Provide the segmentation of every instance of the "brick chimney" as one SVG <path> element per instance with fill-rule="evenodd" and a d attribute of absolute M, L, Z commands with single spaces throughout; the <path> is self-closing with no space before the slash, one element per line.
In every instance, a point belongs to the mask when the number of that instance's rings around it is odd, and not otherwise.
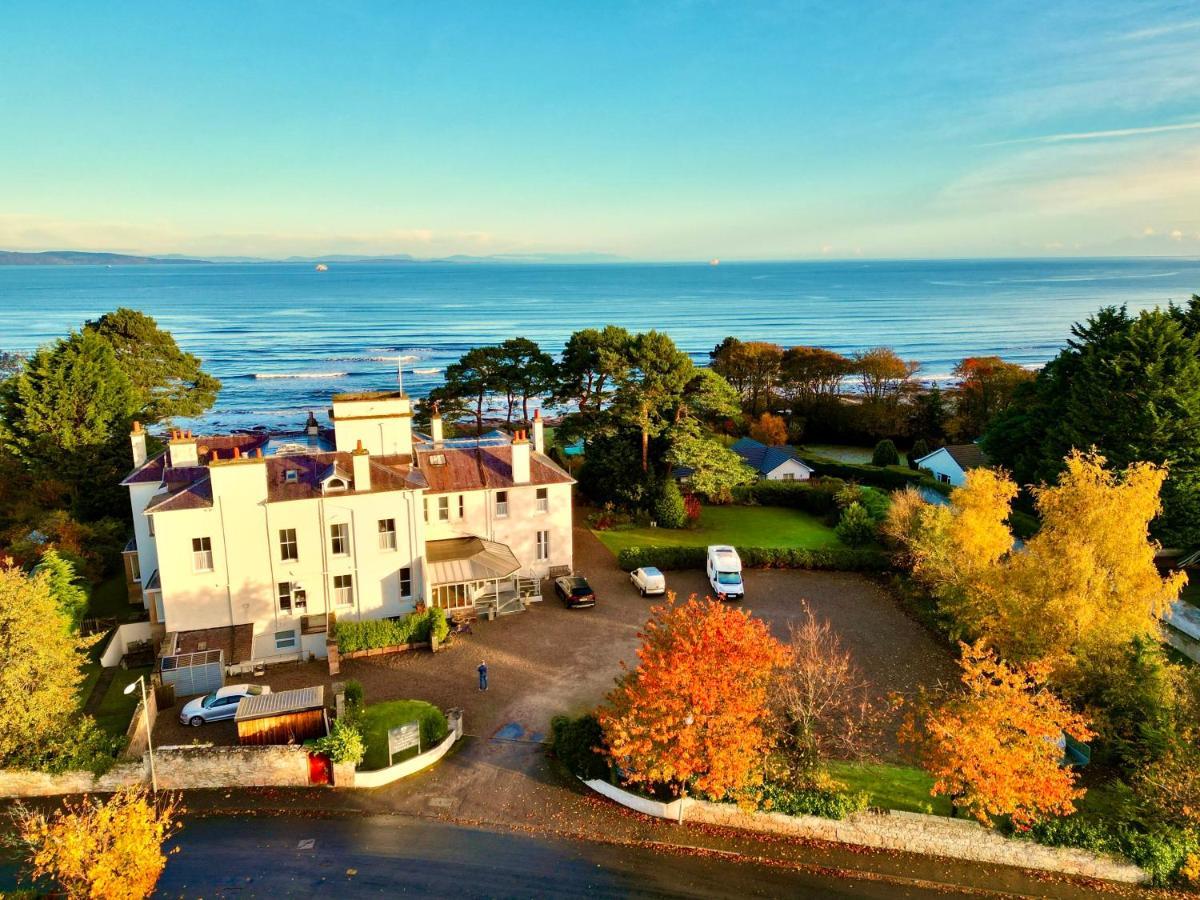
<path fill-rule="evenodd" d="M 358 491 L 371 491 L 370 453 L 364 448 L 360 439 L 357 443 L 356 449 L 352 451 L 353 474 L 353 490 Z"/>
<path fill-rule="evenodd" d="M 316 436 L 320 433 L 320 428 L 314 413 L 310 410 L 305 426 L 305 433 L 310 436 Z"/>
<path fill-rule="evenodd" d="M 139 421 L 133 421 L 130 436 L 134 468 L 142 466 L 146 462 L 147 456 L 147 438 L 146 433 Z"/>
<path fill-rule="evenodd" d="M 199 465 L 197 442 L 191 431 L 172 430 L 169 445 L 169 455 L 170 465 L 174 467 L 186 467 Z"/>
<path fill-rule="evenodd" d="M 536 410 L 532 421 L 533 437 L 533 450 L 540 454 L 545 454 L 544 433 L 544 421 L 541 416 L 540 409 Z"/>
<path fill-rule="evenodd" d="M 512 464 L 512 479 L 514 484 L 528 484 L 530 480 L 530 445 L 526 431 L 517 431 L 511 446 Z"/>

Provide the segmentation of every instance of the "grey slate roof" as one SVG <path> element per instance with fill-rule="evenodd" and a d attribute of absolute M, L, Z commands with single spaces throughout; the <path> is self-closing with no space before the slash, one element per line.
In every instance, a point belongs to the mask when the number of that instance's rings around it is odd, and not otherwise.
<path fill-rule="evenodd" d="M 978 444 L 962 444 L 948 445 L 943 448 L 964 471 L 974 468 L 985 467 L 991 465 L 986 455 Z"/>
<path fill-rule="evenodd" d="M 761 475 L 765 475 L 777 468 L 783 463 L 794 459 L 810 471 L 813 469 L 801 460 L 794 448 L 787 446 L 771 447 L 750 438 L 742 438 L 733 444 L 730 448 Z"/>

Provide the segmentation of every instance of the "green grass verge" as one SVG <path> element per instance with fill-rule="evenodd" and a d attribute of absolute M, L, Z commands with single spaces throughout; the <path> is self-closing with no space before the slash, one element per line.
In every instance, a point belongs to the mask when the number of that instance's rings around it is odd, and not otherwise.
<path fill-rule="evenodd" d="M 706 546 L 712 544 L 729 544 L 745 547 L 780 547 L 810 549 L 820 549 L 843 546 L 832 529 L 815 516 L 799 510 L 777 507 L 723 506 L 705 506 L 702 512 L 698 527 L 678 530 L 632 526 L 593 532 L 615 554 L 628 547 Z"/>
<path fill-rule="evenodd" d="M 368 705 L 363 711 L 360 720 L 366 745 L 366 753 L 359 767 L 365 770 L 381 769 L 389 765 L 387 742 L 387 733 L 389 729 L 414 721 L 419 721 L 421 725 L 421 751 L 427 750 L 446 737 L 447 731 L 447 721 L 441 710 L 427 702 L 414 700 L 397 700 Z M 417 748 L 411 748 L 393 758 L 393 763 L 418 754 Z"/>
<path fill-rule="evenodd" d="M 120 621 L 129 621 L 138 618 L 141 612 L 141 607 L 130 603 L 123 571 L 92 586 L 85 618 L 116 618 Z"/>
<path fill-rule="evenodd" d="M 826 765 L 830 775 L 837 780 L 846 784 L 850 791 L 863 791 L 868 793 L 870 806 L 910 812 L 949 816 L 952 810 L 948 798 L 929 794 L 934 780 L 920 768 L 884 763 L 860 763 L 832 761 Z"/>
<path fill-rule="evenodd" d="M 152 672 L 151 666 L 127 669 L 117 668 L 115 676 L 108 688 L 97 710 L 95 717 L 98 726 L 107 733 L 116 736 L 123 736 L 128 729 L 141 695 L 139 690 L 135 690 L 128 695 L 124 695 L 124 689 L 137 680 L 139 676 L 144 675 L 148 678 Z"/>

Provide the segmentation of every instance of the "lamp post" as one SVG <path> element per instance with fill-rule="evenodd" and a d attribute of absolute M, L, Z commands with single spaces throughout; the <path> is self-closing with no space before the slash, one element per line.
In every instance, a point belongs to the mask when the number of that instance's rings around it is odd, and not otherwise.
<path fill-rule="evenodd" d="M 131 694 L 136 686 L 140 686 L 141 692 L 143 716 L 147 733 L 147 746 L 149 757 L 153 792 L 157 793 L 157 784 L 152 743 L 151 724 L 149 717 L 145 679 L 145 675 L 140 675 L 136 681 L 128 685 L 124 690 L 125 695 Z"/>

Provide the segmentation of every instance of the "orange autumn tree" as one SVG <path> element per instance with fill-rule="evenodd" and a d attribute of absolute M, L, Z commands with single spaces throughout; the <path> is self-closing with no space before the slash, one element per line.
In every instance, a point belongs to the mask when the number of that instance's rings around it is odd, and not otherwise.
<path fill-rule="evenodd" d="M 677 603 L 672 593 L 665 604 L 654 608 L 642 633 L 637 667 L 624 673 L 598 713 L 608 751 L 628 782 L 667 787 L 676 796 L 692 792 L 715 798 L 750 790 L 762 783 L 764 761 L 770 748 L 767 693 L 773 674 L 789 660 L 788 650 L 769 634 L 766 624 L 743 611 L 708 599 L 699 602 L 694 595 L 685 603 Z"/>
<path fill-rule="evenodd" d="M 176 816 L 182 811 L 175 799 L 165 794 L 156 799 L 140 789 L 122 789 L 106 801 L 91 797 L 65 801 L 63 808 L 51 814 L 18 808 L 15 820 L 34 878 L 51 878 L 69 900 L 142 900 L 152 894 L 167 861 L 162 846 L 180 827 Z"/>
<path fill-rule="evenodd" d="M 1082 742 L 1093 736 L 1087 721 L 1045 687 L 1047 668 L 1042 662 L 1014 668 L 978 643 L 960 646 L 963 690 L 944 697 L 940 703 L 922 702 L 902 727 L 901 738 L 917 747 L 924 766 L 935 779 L 931 793 L 949 796 L 954 804 L 987 825 L 991 816 L 1010 815 L 1015 825 L 1027 825 L 1044 815 L 1069 815 L 1085 790 L 1076 787 L 1076 771 L 1062 764 L 1064 733 Z"/>

